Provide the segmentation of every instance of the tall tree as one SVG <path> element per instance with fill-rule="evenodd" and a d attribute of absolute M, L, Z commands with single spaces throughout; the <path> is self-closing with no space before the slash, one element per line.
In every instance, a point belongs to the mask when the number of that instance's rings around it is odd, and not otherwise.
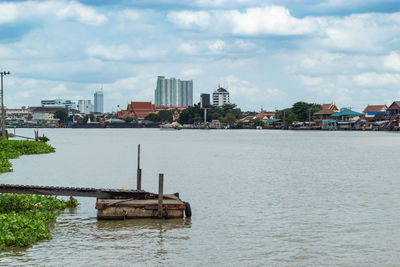
<path fill-rule="evenodd" d="M 236 121 L 236 117 L 232 112 L 228 112 L 230 113 L 227 113 L 224 119 L 226 123 L 232 126 L 235 122 Z"/>
<path fill-rule="evenodd" d="M 160 110 L 158 113 L 159 121 L 164 122 L 172 122 L 173 119 L 171 111 L 167 110 Z"/>
<path fill-rule="evenodd" d="M 159 122 L 160 120 L 158 115 L 154 113 L 151 113 L 145 117 L 145 120 L 147 120 L 155 122 Z"/>
<path fill-rule="evenodd" d="M 58 109 L 60 110 L 56 110 L 54 114 L 54 118 L 58 118 L 60 123 L 66 123 L 68 120 L 68 112 L 64 109 Z"/>

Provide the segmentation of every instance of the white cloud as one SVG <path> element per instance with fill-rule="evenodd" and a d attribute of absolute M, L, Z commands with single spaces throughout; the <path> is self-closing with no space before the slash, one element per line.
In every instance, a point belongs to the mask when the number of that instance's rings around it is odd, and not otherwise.
<path fill-rule="evenodd" d="M 258 3 L 262 3 L 262 1 L 258 0 L 196 0 L 195 2 L 194 0 L 194 4 L 200 6 L 224 6 L 229 4 L 230 6 L 235 5 L 249 5 Z"/>
<path fill-rule="evenodd" d="M 108 45 L 110 46 L 102 45 L 95 45 L 86 49 L 86 54 L 93 57 L 96 57 L 108 60 L 123 60 L 131 57 L 133 54 L 132 50 L 127 46 L 125 45 Z"/>
<path fill-rule="evenodd" d="M 202 69 L 196 68 L 186 68 L 180 72 L 179 77 L 186 78 L 190 78 L 194 76 L 197 76 L 203 73 Z"/>
<path fill-rule="evenodd" d="M 232 26 L 232 33 L 237 34 L 251 35 L 264 34 L 291 35 L 310 34 L 316 32 L 319 28 L 323 20 L 315 17 L 308 17 L 300 19 L 293 17 L 285 7 L 279 6 L 267 6 L 265 7 L 259 7 L 249 8 L 242 12 L 236 10 L 225 12 L 225 16 Z"/>
<path fill-rule="evenodd" d="M 39 2 L 35 1 L 11 2 L 0 3 L 0 23 L 5 23 L 18 20 L 41 19 L 46 19 L 53 16 L 58 19 L 63 20 L 75 20 L 88 25 L 101 25 L 107 21 L 107 17 L 91 7 L 87 6 L 75 1 L 70 1 L 64 0 L 62 1 L 49 1 Z"/>
<path fill-rule="evenodd" d="M 318 77 L 312 77 L 301 75 L 299 77 L 300 82 L 304 85 L 309 86 L 316 86 L 321 84 L 323 80 L 322 78 Z"/>
<path fill-rule="evenodd" d="M 198 46 L 192 43 L 182 43 L 181 45 L 180 43 L 178 50 L 186 54 L 193 54 L 198 51 Z"/>
<path fill-rule="evenodd" d="M 140 48 L 137 52 L 137 53 L 140 58 L 147 59 L 158 58 L 162 57 L 167 54 L 168 50 L 167 49 L 163 49 L 155 46 L 149 46 L 141 50 Z"/>
<path fill-rule="evenodd" d="M 104 86 L 104 91 L 108 99 L 117 100 L 126 99 L 126 102 L 130 102 L 131 100 L 142 101 L 153 101 L 154 96 L 155 78 L 154 76 L 147 74 L 137 74 L 139 75 L 119 79 L 112 83 L 106 84 Z M 120 103 L 120 106 L 124 108 L 124 103 Z"/>
<path fill-rule="evenodd" d="M 261 99 L 260 98 L 260 88 L 259 88 L 250 82 L 246 80 L 243 80 L 233 75 L 230 75 L 223 78 L 224 84 L 227 84 L 227 88 L 226 88 L 230 93 L 231 98 L 232 102 L 238 101 L 240 98 L 240 101 L 247 102 L 252 102 L 252 103 L 256 102 Z"/>
<path fill-rule="evenodd" d="M 396 18 L 390 15 L 384 14 L 367 13 L 363 14 L 358 14 L 347 16 L 343 18 L 331 18 L 327 19 L 327 24 L 324 30 L 324 36 L 321 40 L 321 44 L 328 48 L 331 48 L 350 51 L 377 51 L 382 50 L 386 43 L 392 41 L 394 37 L 398 35 L 398 28 L 392 26 L 395 22 Z"/>
<path fill-rule="evenodd" d="M 168 13 L 168 19 L 181 28 L 192 29 L 207 29 L 209 33 L 213 33 L 219 36 L 222 34 L 228 35 L 232 34 L 237 35 L 255 36 L 274 35 L 308 35 L 311 37 L 306 40 L 299 40 L 299 45 L 312 47 L 320 49 L 325 48 L 330 50 L 351 51 L 382 51 L 388 46 L 398 47 L 400 44 L 400 28 L 394 25 L 400 24 L 400 12 L 391 14 L 381 13 L 373 13 L 353 14 L 345 17 L 311 16 L 300 18 L 293 16 L 285 6 L 273 6 L 253 7 L 242 10 L 237 9 L 227 10 L 216 10 L 207 12 L 203 11 L 176 11 Z"/>
<path fill-rule="evenodd" d="M 128 20 L 133 21 L 137 21 L 140 17 L 140 12 L 136 10 L 128 9 L 124 9 L 119 15 Z"/>
<path fill-rule="evenodd" d="M 399 85 L 400 83 L 400 74 L 381 73 L 371 72 L 367 72 L 369 73 L 365 73 L 359 74 L 354 77 L 354 81 L 360 85 L 363 86 L 392 86 Z"/>
<path fill-rule="evenodd" d="M 54 87 L 49 89 L 50 96 L 60 97 L 61 96 L 69 93 L 69 91 L 65 85 L 66 84 L 60 84 Z"/>
<path fill-rule="evenodd" d="M 97 12 L 92 8 L 81 4 L 77 2 L 72 1 L 70 2 L 64 2 L 64 5 L 60 5 L 57 9 L 55 13 L 58 18 L 65 19 L 74 19 L 82 23 L 90 25 L 99 25 L 105 23 L 107 20 L 106 16 Z"/>
<path fill-rule="evenodd" d="M 386 58 L 385 56 L 384 63 L 384 67 L 390 70 L 396 71 L 400 71 L 400 54 L 396 52 L 392 51 Z"/>
<path fill-rule="evenodd" d="M 5 2 L 7 3 L 0 3 L 0 23 L 5 23 L 13 21 L 18 17 L 17 7 L 15 3 Z"/>
<path fill-rule="evenodd" d="M 136 77 L 127 77 L 129 78 L 125 78 L 119 79 L 114 82 L 108 86 L 106 86 L 105 91 L 109 91 L 128 90 L 133 90 L 138 81 L 138 78 Z"/>
<path fill-rule="evenodd" d="M 286 95 L 286 93 L 280 89 L 276 88 L 267 88 L 266 90 L 265 88 L 266 98 L 270 98 L 281 97 Z"/>
<path fill-rule="evenodd" d="M 189 28 L 194 26 L 196 27 L 205 28 L 209 23 L 210 19 L 210 15 L 208 12 L 202 11 L 171 11 L 173 12 L 169 12 L 167 16 L 167 20 L 182 28 Z"/>
<path fill-rule="evenodd" d="M 214 52 L 222 50 L 225 45 L 225 42 L 224 42 L 220 40 L 215 40 L 217 41 L 209 42 L 208 45 L 209 50 L 213 51 Z"/>
<path fill-rule="evenodd" d="M 251 49 L 257 46 L 253 43 L 249 41 L 245 40 L 236 40 L 234 43 L 236 46 L 242 49 Z"/>

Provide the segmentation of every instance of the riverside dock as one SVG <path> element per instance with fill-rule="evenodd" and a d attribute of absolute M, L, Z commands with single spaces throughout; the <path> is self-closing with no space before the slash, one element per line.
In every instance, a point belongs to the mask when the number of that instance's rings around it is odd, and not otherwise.
<path fill-rule="evenodd" d="M 153 193 L 145 191 L 141 189 L 142 173 L 140 166 L 140 145 L 138 145 L 137 190 L 127 189 L 100 189 L 92 188 L 70 187 L 42 186 L 22 185 L 0 184 L 0 193 L 30 194 L 64 196 L 91 197 L 96 197 L 97 219 L 123 219 L 146 218 L 176 218 L 191 217 L 191 211 L 190 204 L 181 200 L 178 193 L 172 194 L 164 194 L 164 174 L 159 174 L 159 188 L 158 193 Z"/>

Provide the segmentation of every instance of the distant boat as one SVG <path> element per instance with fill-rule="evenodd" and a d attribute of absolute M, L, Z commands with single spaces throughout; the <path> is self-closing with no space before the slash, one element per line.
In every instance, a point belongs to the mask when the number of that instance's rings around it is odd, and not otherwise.
<path fill-rule="evenodd" d="M 162 130 L 180 130 L 184 127 L 175 120 L 174 119 L 172 123 L 170 123 L 161 125 L 160 128 Z"/>

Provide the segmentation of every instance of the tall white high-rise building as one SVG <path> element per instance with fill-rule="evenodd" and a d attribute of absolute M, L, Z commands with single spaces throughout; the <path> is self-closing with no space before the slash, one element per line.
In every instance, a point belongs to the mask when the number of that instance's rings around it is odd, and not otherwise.
<path fill-rule="evenodd" d="M 77 107 L 80 112 L 85 114 L 89 114 L 93 112 L 93 105 L 91 101 L 92 100 L 78 100 L 78 104 Z"/>
<path fill-rule="evenodd" d="M 186 107 L 193 104 L 193 80 L 184 81 L 179 79 L 173 78 L 166 79 L 164 76 L 158 76 L 157 81 L 157 86 L 155 92 L 155 102 L 156 106 L 173 107 Z"/>
<path fill-rule="evenodd" d="M 230 97 L 229 92 L 225 89 L 219 86 L 218 86 L 219 88 L 213 92 L 213 105 L 218 106 L 222 106 L 226 104 L 230 104 Z"/>
<path fill-rule="evenodd" d="M 103 108 L 104 101 L 103 96 L 103 92 L 102 90 L 100 91 L 96 91 L 94 94 L 94 112 L 97 113 L 103 113 L 104 109 Z"/>

